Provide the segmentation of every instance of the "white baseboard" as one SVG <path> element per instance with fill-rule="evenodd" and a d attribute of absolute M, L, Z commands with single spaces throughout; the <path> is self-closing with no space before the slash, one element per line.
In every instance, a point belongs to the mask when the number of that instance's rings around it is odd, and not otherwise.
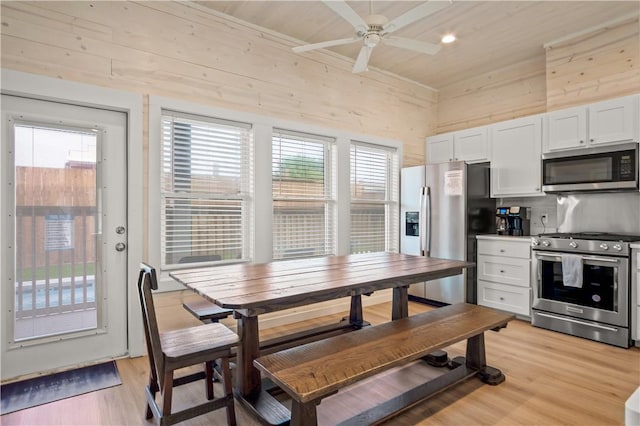
<path fill-rule="evenodd" d="M 260 329 L 266 329 L 293 323 L 342 312 L 349 311 L 350 307 L 350 298 L 343 298 L 336 300 L 309 305 L 266 314 L 260 316 Z M 362 301 L 363 306 L 369 306 L 392 301 L 392 289 L 377 292 L 370 296 L 363 296 Z"/>

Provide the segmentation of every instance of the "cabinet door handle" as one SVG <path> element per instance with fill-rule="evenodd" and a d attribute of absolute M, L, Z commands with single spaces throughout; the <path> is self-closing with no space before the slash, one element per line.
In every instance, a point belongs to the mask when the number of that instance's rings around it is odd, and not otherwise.
<path fill-rule="evenodd" d="M 579 142 L 580 144 L 584 144 L 584 140 L 580 140 Z"/>
<path fill-rule="evenodd" d="M 589 140 L 591 141 L 589 142 L 595 142 L 595 139 L 593 138 Z"/>
<path fill-rule="evenodd" d="M 500 270 L 500 273 L 505 273 L 505 270 Z"/>

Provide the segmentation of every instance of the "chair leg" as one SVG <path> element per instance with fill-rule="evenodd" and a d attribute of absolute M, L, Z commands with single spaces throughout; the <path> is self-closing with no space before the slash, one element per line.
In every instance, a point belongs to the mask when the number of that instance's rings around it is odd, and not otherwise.
<path fill-rule="evenodd" d="M 154 376 L 152 372 L 149 376 L 149 381 L 148 388 L 151 395 L 152 395 L 154 399 L 156 394 L 159 390 L 159 389 L 157 381 Z M 153 413 L 151 408 L 148 402 L 147 401 L 146 408 L 145 418 L 149 419 L 153 418 Z"/>
<path fill-rule="evenodd" d="M 173 379 L 173 370 L 169 370 L 164 373 L 164 377 L 162 379 L 161 389 L 162 409 L 161 407 L 162 417 L 171 415 L 172 403 Z"/>
<path fill-rule="evenodd" d="M 222 372 L 222 377 L 224 392 L 224 397 L 228 398 L 226 408 L 227 418 L 227 422 L 229 426 L 235 426 L 236 424 L 234 401 L 232 390 L 232 382 L 229 361 L 229 357 L 224 357 L 220 359 Z"/>
<path fill-rule="evenodd" d="M 211 401 L 214 397 L 213 380 L 214 382 L 214 361 L 208 361 L 204 363 L 205 371 L 205 384 L 207 399 Z"/>

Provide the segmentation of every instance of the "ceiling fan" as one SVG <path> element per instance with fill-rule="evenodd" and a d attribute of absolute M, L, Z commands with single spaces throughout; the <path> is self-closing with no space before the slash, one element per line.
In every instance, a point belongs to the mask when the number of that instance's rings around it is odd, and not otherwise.
<path fill-rule="evenodd" d="M 368 64 L 373 48 L 381 43 L 392 46 L 432 55 L 437 53 L 440 49 L 440 45 L 390 35 L 395 31 L 449 6 L 450 2 L 444 1 L 427 1 L 390 21 L 384 16 L 371 13 L 371 2 L 370 6 L 370 14 L 364 18 L 360 16 L 343 0 L 326 0 L 322 2 L 354 27 L 354 37 L 333 40 L 294 47 L 292 50 L 297 53 L 329 47 L 353 43 L 363 40 L 363 46 L 360 51 L 353 68 L 353 73 L 359 73 L 368 70 Z"/>

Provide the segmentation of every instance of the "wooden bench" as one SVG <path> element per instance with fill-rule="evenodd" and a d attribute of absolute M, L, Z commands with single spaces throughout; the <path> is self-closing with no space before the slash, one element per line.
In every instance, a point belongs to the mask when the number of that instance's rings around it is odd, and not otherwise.
<path fill-rule="evenodd" d="M 233 313 L 233 310 L 223 308 L 205 299 L 201 298 L 199 299 L 187 301 L 183 303 L 183 307 L 194 316 L 201 321 L 206 322 L 216 322 L 227 317 Z"/>
<path fill-rule="evenodd" d="M 369 424 L 387 417 L 451 385 L 474 375 L 491 384 L 501 383 L 505 378 L 500 371 L 485 364 L 484 331 L 497 330 L 505 326 L 515 316 L 480 306 L 461 303 L 440 308 L 417 315 L 362 329 L 349 334 L 341 335 L 263 356 L 254 360 L 254 364 L 263 374 L 274 382 L 292 398 L 291 426 L 317 425 L 316 407 L 322 399 L 351 384 L 386 370 L 420 359 L 437 350 L 467 339 L 466 357 L 455 357 L 446 373 L 404 394 L 353 418 L 344 424 Z"/>

